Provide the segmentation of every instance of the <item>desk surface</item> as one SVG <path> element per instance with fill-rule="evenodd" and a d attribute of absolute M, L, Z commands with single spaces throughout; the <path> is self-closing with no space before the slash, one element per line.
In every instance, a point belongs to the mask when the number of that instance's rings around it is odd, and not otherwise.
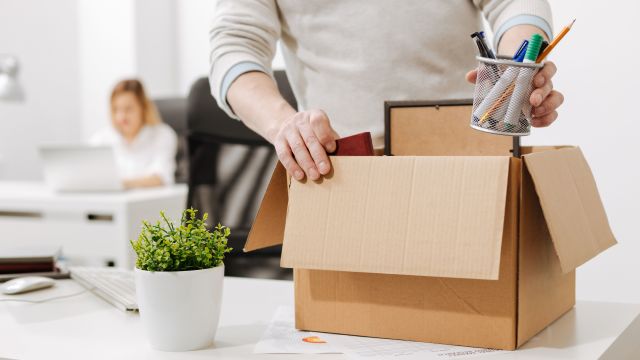
<path fill-rule="evenodd" d="M 49 201 L 63 202 L 106 202 L 115 203 L 146 200 L 162 197 L 181 195 L 186 195 L 188 187 L 184 184 L 177 184 L 169 186 L 158 187 L 109 192 L 80 192 L 76 193 L 62 192 L 64 193 L 56 192 L 47 187 L 45 183 L 41 182 L 32 182 L 0 181 L 0 201 L 4 203 L 12 201 L 37 201 L 41 203 Z"/>
<path fill-rule="evenodd" d="M 11 302 L 0 302 L 0 357 L 20 359 L 268 359 L 282 359 L 283 355 L 252 354 L 254 345 L 260 338 L 276 309 L 279 305 L 293 305 L 293 282 L 284 281 L 234 278 L 226 277 L 225 283 L 222 314 L 214 347 L 205 350 L 179 353 L 167 353 L 155 351 L 149 348 L 138 315 L 134 313 L 123 313 L 89 292 L 77 296 L 38 304 Z M 640 312 L 640 305 L 579 301 L 576 307 L 517 351 L 491 355 L 486 359 L 597 359 L 619 337 Z M 71 280 L 62 280 L 53 288 L 19 296 L 30 299 L 38 299 L 75 293 L 83 289 Z M 285 359 L 346 359 L 342 354 L 322 355 L 287 355 Z"/>

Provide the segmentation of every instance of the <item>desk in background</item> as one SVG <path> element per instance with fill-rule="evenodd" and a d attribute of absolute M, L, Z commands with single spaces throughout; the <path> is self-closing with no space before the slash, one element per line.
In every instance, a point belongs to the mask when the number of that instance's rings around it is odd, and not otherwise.
<path fill-rule="evenodd" d="M 222 312 L 214 346 L 204 350 L 172 353 L 152 350 L 149 346 L 138 313 L 124 313 L 89 292 L 77 296 L 38 304 L 11 302 L 0 302 L 0 357 L 20 359 L 155 359 L 270 359 L 320 359 L 324 360 L 347 359 L 343 354 L 301 355 L 253 354 L 253 349 L 279 305 L 293 306 L 293 283 L 289 281 L 225 277 Z M 630 325 L 640 312 L 640 305 L 578 301 L 576 307 L 516 351 L 477 357 L 472 359 L 510 360 L 549 359 L 597 359 L 607 350 L 604 360 L 638 359 L 627 355 L 640 349 L 637 339 L 640 318 Z M 83 291 L 73 280 L 60 280 L 54 288 L 17 296 L 29 299 L 44 299 Z"/>
<path fill-rule="evenodd" d="M 133 268 L 135 258 L 128 241 L 137 238 L 143 219 L 156 220 L 161 209 L 171 218 L 177 220 L 186 205 L 187 186 L 179 184 L 174 186 L 132 190 L 120 192 L 88 193 L 55 193 L 39 182 L 0 182 L 0 246 L 28 246 L 53 245 L 62 247 L 62 254 L 71 264 L 86 265 L 104 265 L 113 261 L 117 267 Z"/>

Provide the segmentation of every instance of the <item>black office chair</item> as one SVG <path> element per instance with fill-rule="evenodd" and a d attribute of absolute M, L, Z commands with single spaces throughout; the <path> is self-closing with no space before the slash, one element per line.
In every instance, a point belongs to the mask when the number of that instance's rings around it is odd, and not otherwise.
<path fill-rule="evenodd" d="M 211 95 L 208 79 L 202 78 L 194 83 L 188 96 L 187 115 L 187 135 L 189 166 L 189 183 L 188 205 L 210 214 L 210 225 L 220 222 L 230 227 L 232 231 L 229 243 L 234 249 L 225 262 L 228 275 L 266 277 L 291 278 L 290 271 L 280 269 L 278 265 L 280 247 L 274 247 L 247 254 L 242 254 L 242 249 L 274 166 L 277 160 L 273 146 L 239 121 L 229 118 L 217 105 Z M 287 101 L 296 109 L 297 105 L 284 71 L 276 71 L 274 75 L 281 92 Z"/>
<path fill-rule="evenodd" d="M 168 124 L 176 133 L 178 137 L 178 147 L 176 157 L 176 166 L 175 179 L 177 183 L 186 183 L 188 178 L 188 167 L 186 135 L 187 129 L 187 99 L 183 97 L 171 97 L 167 98 L 154 99 L 154 102 L 164 123 Z"/>

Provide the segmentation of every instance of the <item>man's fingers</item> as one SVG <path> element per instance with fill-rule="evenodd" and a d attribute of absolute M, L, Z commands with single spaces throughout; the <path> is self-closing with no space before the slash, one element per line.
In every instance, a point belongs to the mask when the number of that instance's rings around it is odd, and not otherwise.
<path fill-rule="evenodd" d="M 293 126 L 286 132 L 286 137 L 289 145 L 298 164 L 305 172 L 308 177 L 312 180 L 317 180 L 320 176 L 318 171 L 306 145 L 299 132 L 297 127 Z"/>
<path fill-rule="evenodd" d="M 549 95 L 540 106 L 535 107 L 532 112 L 535 117 L 541 117 L 551 113 L 561 106 L 564 101 L 564 96 L 560 92 L 556 91 L 552 91 Z"/>
<path fill-rule="evenodd" d="M 534 84 L 537 88 L 541 87 L 554 76 L 557 71 L 556 65 L 552 62 L 546 62 L 544 66 L 538 73 L 534 78 Z"/>
<path fill-rule="evenodd" d="M 324 112 L 320 111 L 314 111 L 310 113 L 309 121 L 311 128 L 320 142 L 324 147 L 327 152 L 332 153 L 336 148 L 336 144 L 335 140 L 337 139 L 335 131 L 331 127 L 328 117 Z"/>
<path fill-rule="evenodd" d="M 534 117 L 531 122 L 533 127 L 546 127 L 550 125 L 557 119 L 558 115 L 557 111 L 554 111 L 542 117 Z"/>
<path fill-rule="evenodd" d="M 309 151 L 318 171 L 323 175 L 329 174 L 330 168 L 330 162 L 324 147 L 311 127 L 308 117 L 304 117 L 296 120 L 296 124 L 305 143 Z"/>
<path fill-rule="evenodd" d="M 476 69 L 469 71 L 465 76 L 466 80 L 471 83 L 474 84 L 476 83 L 477 77 L 477 69 Z"/>
<path fill-rule="evenodd" d="M 536 89 L 531 93 L 530 100 L 531 105 L 535 107 L 541 105 L 553 90 L 553 84 L 551 80 L 547 80 L 542 87 Z"/>
<path fill-rule="evenodd" d="M 278 138 L 274 143 L 274 145 L 278 158 L 288 172 L 293 175 L 294 178 L 301 181 L 304 177 L 304 173 L 295 160 L 293 156 L 290 148 L 288 144 L 284 138 Z"/>

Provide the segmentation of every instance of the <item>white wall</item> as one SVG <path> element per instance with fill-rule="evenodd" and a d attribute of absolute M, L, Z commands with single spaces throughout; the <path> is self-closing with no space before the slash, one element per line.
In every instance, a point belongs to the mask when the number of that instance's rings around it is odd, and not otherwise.
<path fill-rule="evenodd" d="M 216 0 L 188 0 L 188 1 L 177 1 L 177 21 L 179 65 L 179 87 L 180 93 L 186 95 L 194 81 L 203 76 L 208 76 L 209 72 L 209 28 L 212 16 L 215 10 L 215 4 Z M 284 62 L 279 46 L 272 65 L 274 69 L 284 69 Z"/>
<path fill-rule="evenodd" d="M 144 81 L 149 96 L 156 97 L 176 96 L 178 92 L 178 63 L 179 51 L 177 51 L 177 43 L 178 35 L 176 26 L 177 22 L 177 0 L 133 0 L 135 4 L 135 31 L 134 36 L 135 42 L 134 46 L 135 50 L 136 67 L 135 74 Z"/>
<path fill-rule="evenodd" d="M 207 76 L 209 67 L 209 36 L 208 36 L 210 20 L 215 7 L 215 0 L 188 0 L 188 1 L 177 1 L 176 14 L 177 18 L 176 23 L 177 28 L 178 80 L 178 88 L 181 94 L 186 95 L 194 81 L 203 76 Z"/>
<path fill-rule="evenodd" d="M 108 1 L 78 0 L 78 5 L 79 27 L 78 27 L 81 80 L 81 103 L 82 135 L 85 140 L 102 127 L 109 126 L 109 99 L 111 91 L 116 82 L 124 78 L 134 77 L 141 78 L 151 98 L 178 95 L 176 17 L 176 0 L 112 0 Z"/>
<path fill-rule="evenodd" d="M 528 144 L 575 144 L 582 148 L 595 176 L 613 231 L 620 243 L 578 270 L 577 298 L 640 303 L 640 242 L 637 225 L 640 214 L 640 168 L 635 152 L 638 142 L 638 105 L 640 74 L 633 66 L 640 51 L 640 44 L 637 40 L 637 23 L 636 16 L 640 11 L 640 2 L 621 0 L 608 1 L 606 7 L 597 2 L 573 0 L 551 0 L 556 32 L 573 19 L 577 20 L 572 30 L 555 50 L 551 58 L 560 69 L 554 80 L 555 87 L 565 94 L 566 100 L 559 112 L 560 116 L 557 123 L 547 129 L 535 129 L 530 137 L 524 141 Z"/>
<path fill-rule="evenodd" d="M 135 26 L 134 22 L 135 10 L 133 0 L 113 0 L 107 1 L 77 0 L 79 19 L 78 29 L 79 47 L 78 54 L 80 65 L 80 80 L 79 87 L 81 91 L 80 101 L 82 138 L 86 139 L 100 128 L 109 124 L 109 98 L 112 87 L 119 79 L 135 75 L 136 64 L 135 53 Z"/>
<path fill-rule="evenodd" d="M 10 103 L 0 102 L 0 180 L 41 179 L 40 161 L 37 151 L 37 145 L 44 143 L 71 142 L 79 140 L 80 132 L 77 123 L 79 115 L 79 91 L 77 87 L 78 80 L 77 37 L 77 22 L 75 0 L 0 0 L 0 53 L 17 55 L 21 67 L 19 77 L 26 94 L 26 101 L 22 103 Z"/>

